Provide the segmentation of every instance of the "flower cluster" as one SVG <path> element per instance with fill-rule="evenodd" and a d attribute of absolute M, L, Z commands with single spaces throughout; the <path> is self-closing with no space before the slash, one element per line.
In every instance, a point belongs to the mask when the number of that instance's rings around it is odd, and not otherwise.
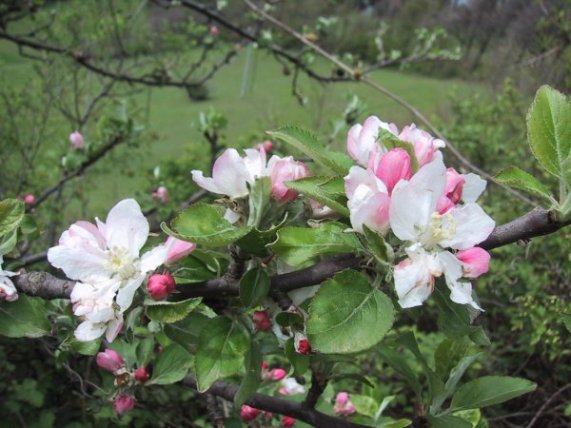
<path fill-rule="evenodd" d="M 309 169 L 302 163 L 294 160 L 291 156 L 282 158 L 274 154 L 267 162 L 266 149 L 268 145 L 261 144 L 255 149 L 245 149 L 246 156 L 241 157 L 236 149 L 227 149 L 214 163 L 211 178 L 204 176 L 202 171 L 192 170 L 192 177 L 197 185 L 211 192 L 227 196 L 233 199 L 248 196 L 249 192 L 249 186 L 253 185 L 256 179 L 262 177 L 269 177 L 272 185 L 272 195 L 278 202 L 283 203 L 289 202 L 297 197 L 297 192 L 286 187 L 284 183 L 302 178 L 309 175 Z"/>
<path fill-rule="evenodd" d="M 344 180 L 352 229 L 362 233 L 364 226 L 382 235 L 391 233 L 404 244 L 405 258 L 394 267 L 394 282 L 400 305 L 405 308 L 421 305 L 433 291 L 435 279 L 443 275 L 451 292 L 450 299 L 458 304 L 469 304 L 475 308 L 481 309 L 472 297 L 472 285 L 464 278 L 474 278 L 487 271 L 490 258 L 488 252 L 476 246 L 488 237 L 496 225 L 475 201 L 485 189 L 486 183 L 477 174 L 460 174 L 452 168 L 445 167 L 440 150 L 445 146 L 444 142 L 411 125 L 404 128 L 400 134 L 394 124 L 388 124 L 375 117 L 370 117 L 362 125 L 355 125 L 348 133 L 347 148 L 349 155 L 360 165 L 352 167 Z M 398 145 L 387 146 L 383 144 L 383 132 L 391 139 L 397 139 Z M 412 168 L 416 163 L 418 170 Z"/>
<path fill-rule="evenodd" d="M 194 248 L 192 244 L 178 245 L 177 241 L 172 239 L 140 256 L 140 252 L 147 240 L 149 232 L 149 224 L 137 202 L 131 198 L 120 202 L 111 209 L 105 223 L 96 218 L 96 224 L 84 221 L 76 222 L 60 236 L 59 245 L 48 249 L 48 260 L 54 266 L 63 270 L 69 278 L 78 281 L 74 287 L 71 296 L 74 314 L 84 319 L 75 332 L 76 338 L 83 341 L 93 340 L 105 334 L 107 341 L 112 342 L 123 326 L 123 313 L 130 307 L 135 293 L 144 280 L 147 274 L 165 262 L 174 260 L 182 254 Z"/>

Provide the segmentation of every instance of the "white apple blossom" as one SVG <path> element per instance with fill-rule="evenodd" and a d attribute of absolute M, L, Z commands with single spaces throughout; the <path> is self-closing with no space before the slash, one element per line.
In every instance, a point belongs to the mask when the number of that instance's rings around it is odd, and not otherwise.
<path fill-rule="evenodd" d="M 83 316 L 85 320 L 75 332 L 77 339 L 86 341 L 92 340 L 106 333 L 107 340 L 112 341 L 120 329 L 122 322 L 122 315 L 130 306 L 136 291 L 144 280 L 147 273 L 151 272 L 167 260 L 170 245 L 160 245 L 140 256 L 140 251 L 147 239 L 149 232 L 149 225 L 137 202 L 131 198 L 118 203 L 110 210 L 105 223 L 96 218 L 96 225 L 85 221 L 78 221 L 62 234 L 58 245 L 49 249 L 48 260 L 54 266 L 63 270 L 69 278 L 78 281 L 72 293 L 71 299 L 74 304 L 74 313 L 78 316 Z"/>
<path fill-rule="evenodd" d="M 12 302 L 18 299 L 18 295 L 17 290 L 14 285 L 10 277 L 16 274 L 9 271 L 4 271 L 2 267 L 3 261 L 3 257 L 4 256 L 0 255 L 0 301 L 5 300 L 5 301 Z"/>
<path fill-rule="evenodd" d="M 360 165 L 366 167 L 368 164 L 370 154 L 380 150 L 385 153 L 386 149 L 380 147 L 377 143 L 379 136 L 380 130 L 383 129 L 389 132 L 395 136 L 398 136 L 398 129 L 395 124 L 391 124 L 381 121 L 377 116 L 369 116 L 362 125 L 358 124 L 353 125 L 348 133 L 347 142 L 347 150 L 350 156 Z"/>
<path fill-rule="evenodd" d="M 442 214 L 437 211 L 438 200 L 444 194 L 446 183 L 446 171 L 441 154 L 437 151 L 433 161 L 422 167 L 409 181 L 401 180 L 395 187 L 392 193 L 389 214 L 390 227 L 398 239 L 411 243 L 406 249 L 408 258 L 396 266 L 394 272 L 395 286 L 400 305 L 405 308 L 421 305 L 432 292 L 435 278 L 444 275 L 447 286 L 451 289 L 450 299 L 458 304 L 469 304 L 475 308 L 480 309 L 472 297 L 472 288 L 469 282 L 460 280 L 463 274 L 462 264 L 448 248 L 455 250 L 465 250 L 473 247 L 487 238 L 494 228 L 495 223 L 475 201 L 456 206 Z M 470 181 L 478 184 L 472 185 L 479 191 L 481 185 L 471 177 Z M 469 196 L 464 198 L 470 200 L 477 192 L 473 190 Z"/>

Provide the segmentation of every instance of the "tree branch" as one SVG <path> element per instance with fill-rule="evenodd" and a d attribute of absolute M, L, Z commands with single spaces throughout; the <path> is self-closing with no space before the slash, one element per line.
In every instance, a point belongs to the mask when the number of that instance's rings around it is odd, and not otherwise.
<path fill-rule="evenodd" d="M 246 401 L 247 405 L 258 409 L 293 417 L 308 424 L 318 427 L 339 428 L 351 428 L 366 427 L 366 425 L 357 424 L 338 418 L 330 416 L 296 402 L 291 401 L 256 393 L 251 398 Z M 232 402 L 239 386 L 219 381 L 214 383 L 207 392 L 210 394 L 220 397 Z M 190 375 L 183 381 L 184 385 L 197 390 L 196 379 Z"/>

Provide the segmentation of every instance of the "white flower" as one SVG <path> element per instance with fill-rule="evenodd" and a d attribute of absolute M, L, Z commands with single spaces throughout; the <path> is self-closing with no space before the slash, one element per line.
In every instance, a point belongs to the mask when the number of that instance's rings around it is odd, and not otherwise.
<path fill-rule="evenodd" d="M 13 276 L 16 274 L 2 269 L 3 260 L 3 256 L 0 254 L 0 301 L 4 300 L 10 302 L 17 300 L 18 298 L 17 290 L 9 277 Z"/>
<path fill-rule="evenodd" d="M 356 124 L 349 130 L 347 138 L 347 150 L 349 155 L 359 164 L 364 167 L 367 167 L 370 154 L 379 150 L 386 151 L 385 147 L 380 147 L 377 142 L 381 128 L 396 136 L 398 135 L 398 130 L 395 124 L 391 124 L 381 121 L 377 116 L 369 116 L 362 125 Z"/>
<path fill-rule="evenodd" d="M 459 280 L 463 274 L 461 262 L 450 252 L 443 249 L 465 250 L 473 247 L 487 238 L 494 228 L 495 222 L 474 202 L 456 206 L 444 214 L 439 214 L 436 209 L 438 200 L 443 194 L 446 183 L 446 170 L 440 153 L 436 153 L 434 160 L 423 167 L 408 181 L 401 180 L 395 187 L 391 196 L 391 204 L 389 210 L 389 219 L 392 231 L 399 239 L 412 243 L 406 250 L 408 259 L 396 265 L 394 274 L 396 290 L 402 307 L 418 306 L 429 297 L 433 288 L 434 278 L 444 275 L 447 285 L 451 291 L 450 300 L 462 304 L 469 304 L 476 308 L 480 309 L 471 296 L 472 292 L 471 283 Z"/>
<path fill-rule="evenodd" d="M 283 379 L 282 378 L 281 383 L 282 387 L 279 389 L 279 393 L 283 395 L 290 395 L 301 394 L 305 393 L 305 387 L 297 382 L 295 378 L 291 377 L 287 377 Z"/>
<path fill-rule="evenodd" d="M 122 314 L 131 304 L 135 293 L 143 281 L 147 273 L 152 271 L 166 261 L 169 249 L 167 245 L 160 245 L 140 256 L 140 251 L 147 239 L 149 231 L 149 225 L 137 202 L 131 198 L 120 202 L 110 210 L 105 223 L 96 219 L 97 225 L 83 221 L 74 224 L 62 234 L 58 245 L 49 249 L 48 260 L 54 266 L 63 270 L 69 278 L 79 281 L 74 288 L 72 299 L 75 315 L 84 316 L 88 324 L 82 323 L 75 332 L 79 340 L 91 340 L 106 331 L 109 337 L 114 336 L 109 333 L 122 323 Z"/>

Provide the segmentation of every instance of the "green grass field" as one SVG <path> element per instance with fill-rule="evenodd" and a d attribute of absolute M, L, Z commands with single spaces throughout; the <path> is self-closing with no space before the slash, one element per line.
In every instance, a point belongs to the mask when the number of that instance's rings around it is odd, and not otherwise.
<path fill-rule="evenodd" d="M 165 160 L 179 156 L 182 150 L 193 144 L 193 153 L 207 148 L 196 127 L 199 112 L 213 107 L 227 117 L 228 123 L 226 144 L 243 146 L 246 139 L 254 134 L 263 137 L 263 131 L 288 124 L 305 126 L 325 135 L 329 133 L 331 119 L 340 117 L 346 105 L 349 94 L 354 93 L 360 96 L 368 106 L 367 113 L 377 115 L 388 121 L 394 121 L 400 126 L 414 121 L 411 114 L 394 102 L 359 83 L 319 84 L 302 75 L 299 80 L 299 91 L 310 100 L 303 108 L 292 94 L 291 76 L 284 76 L 281 64 L 262 52 L 253 51 L 248 74 L 250 78 L 245 94 L 241 97 L 247 53 L 243 52 L 230 65 L 223 69 L 208 83 L 211 98 L 202 102 L 191 101 L 184 90 L 167 88 L 140 88 L 140 92 L 132 95 L 134 103 L 143 108 L 150 99 L 147 128 L 156 136 L 150 146 L 143 148 L 143 155 L 133 157 L 131 168 L 146 173 L 118 178 L 116 174 L 98 168 L 91 171 L 89 182 L 95 184 L 90 191 L 91 195 L 88 206 L 83 206 L 81 211 L 102 214 L 114 203 L 121 198 L 131 196 L 145 185 L 148 171 Z M 411 103 L 429 116 L 446 114 L 447 98 L 454 93 L 461 96 L 478 89 L 474 85 L 462 81 L 440 80 L 394 71 L 377 71 L 373 76 L 375 80 Z M 32 61 L 19 56 L 15 48 L 5 42 L 0 42 L 0 74 L 4 85 L 23 85 L 34 76 Z M 62 121 L 61 139 L 65 139 L 70 130 L 68 123 Z M 340 149 L 344 147 L 344 139 L 340 138 L 334 145 Z M 318 63 L 321 70 L 327 73 L 329 69 L 326 63 Z M 89 127 L 85 135 L 89 139 Z M 118 148 L 119 152 L 130 149 Z"/>

